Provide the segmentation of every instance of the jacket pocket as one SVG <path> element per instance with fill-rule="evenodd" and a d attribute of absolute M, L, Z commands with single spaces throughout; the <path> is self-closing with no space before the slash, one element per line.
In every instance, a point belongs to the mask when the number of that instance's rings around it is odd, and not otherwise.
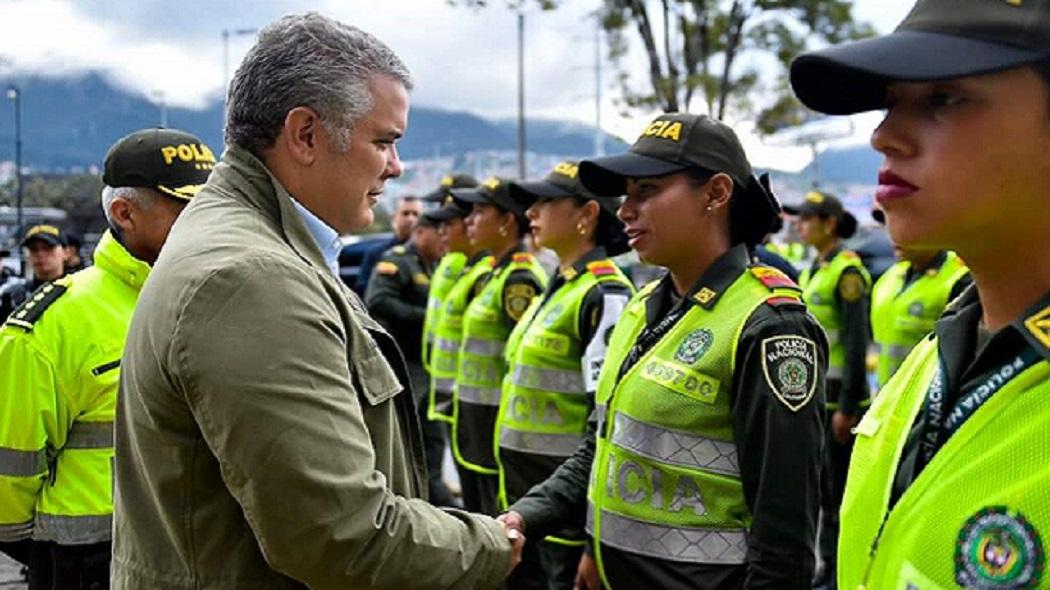
<path fill-rule="evenodd" d="M 352 369 L 356 374 L 361 388 L 361 395 L 371 406 L 377 406 L 391 399 L 402 391 L 402 387 L 390 365 L 382 355 L 377 353 L 365 359 L 355 359 Z"/>

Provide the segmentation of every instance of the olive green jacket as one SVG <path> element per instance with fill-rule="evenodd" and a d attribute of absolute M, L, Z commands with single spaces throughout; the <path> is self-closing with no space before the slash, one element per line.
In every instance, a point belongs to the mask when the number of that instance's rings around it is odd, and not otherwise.
<path fill-rule="evenodd" d="M 225 153 L 206 186 L 180 216 L 139 300 L 126 343 L 116 424 L 115 506 L 112 588 L 118 590 L 235 589 L 496 588 L 509 568 L 510 547 L 498 523 L 486 517 L 433 507 L 425 502 L 426 476 L 419 428 L 401 357 L 392 339 L 367 313 L 359 299 L 332 274 L 286 192 L 256 157 L 234 146 Z"/>

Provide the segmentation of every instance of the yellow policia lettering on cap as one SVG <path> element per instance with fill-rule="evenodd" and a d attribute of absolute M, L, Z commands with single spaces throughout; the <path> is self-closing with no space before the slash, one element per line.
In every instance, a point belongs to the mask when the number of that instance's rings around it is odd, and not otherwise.
<path fill-rule="evenodd" d="M 679 142 L 681 138 L 682 127 L 682 123 L 678 121 L 673 121 L 657 120 L 650 124 L 642 133 L 642 137 L 657 137 L 663 139 L 669 139 L 675 142 Z"/>
<path fill-rule="evenodd" d="M 184 162 L 195 162 L 199 164 L 209 164 L 214 165 L 215 161 L 214 153 L 205 145 L 201 144 L 180 144 L 178 145 L 169 145 L 161 147 L 161 153 L 164 159 L 166 165 L 170 166 L 176 158 Z"/>
<path fill-rule="evenodd" d="M 1047 306 L 1024 321 L 1024 325 L 1033 336 L 1045 347 L 1050 349 L 1050 306 Z"/>
<path fill-rule="evenodd" d="M 813 191 L 806 194 L 805 196 L 805 200 L 811 203 L 818 204 L 823 203 L 825 199 L 824 195 L 818 192 Z"/>
<path fill-rule="evenodd" d="M 577 178 L 578 174 L 578 165 L 568 162 L 561 162 L 554 167 L 554 172 L 573 179 Z"/>
<path fill-rule="evenodd" d="M 1006 3 L 1012 6 L 1021 6 L 1023 2 L 1023 0 L 1006 0 Z"/>
<path fill-rule="evenodd" d="M 454 184 L 454 180 L 452 176 L 447 175 L 442 178 L 440 185 L 443 187 L 450 187 Z"/>
<path fill-rule="evenodd" d="M 27 238 L 30 237 L 41 234 L 47 234 L 52 235 L 56 237 L 60 235 L 59 229 L 53 226 L 49 225 L 37 225 L 30 229 L 27 233 Z"/>
<path fill-rule="evenodd" d="M 495 177 L 490 177 L 483 182 L 482 185 L 487 188 L 491 190 L 496 190 L 501 184 L 499 179 Z"/>

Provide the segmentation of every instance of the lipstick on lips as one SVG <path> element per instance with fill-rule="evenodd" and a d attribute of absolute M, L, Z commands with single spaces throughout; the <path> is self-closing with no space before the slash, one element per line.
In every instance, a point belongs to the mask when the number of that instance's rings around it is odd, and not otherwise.
<path fill-rule="evenodd" d="M 876 191 L 876 199 L 881 204 L 885 204 L 885 202 L 908 197 L 918 190 L 919 188 L 888 170 L 884 169 L 879 172 L 878 177 L 878 187 Z"/>

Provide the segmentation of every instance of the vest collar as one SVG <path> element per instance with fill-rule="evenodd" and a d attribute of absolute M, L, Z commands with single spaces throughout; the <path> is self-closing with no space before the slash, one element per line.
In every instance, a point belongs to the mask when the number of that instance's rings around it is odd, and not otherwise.
<path fill-rule="evenodd" d="M 467 266 L 473 266 L 491 254 L 486 250 L 482 250 L 474 255 L 467 260 Z"/>
<path fill-rule="evenodd" d="M 494 268 L 498 270 L 504 267 L 512 262 L 514 255 L 526 251 L 524 245 L 519 242 L 514 247 L 495 263 Z"/>
<path fill-rule="evenodd" d="M 747 247 L 742 244 L 737 244 L 714 261 L 682 299 L 690 299 L 705 309 L 710 310 L 714 308 L 721 296 L 750 265 L 750 257 Z M 646 302 L 647 312 L 647 323 L 652 324 L 672 309 L 671 302 L 675 301 L 673 282 L 668 272 L 663 278 Z M 682 301 L 678 301 L 673 305 L 682 305 Z"/>
<path fill-rule="evenodd" d="M 147 263 L 132 256 L 130 252 L 113 237 L 110 231 L 106 230 L 95 248 L 93 255 L 95 266 L 118 278 L 122 282 L 137 291 L 141 289 L 150 272 L 150 267 Z"/>

